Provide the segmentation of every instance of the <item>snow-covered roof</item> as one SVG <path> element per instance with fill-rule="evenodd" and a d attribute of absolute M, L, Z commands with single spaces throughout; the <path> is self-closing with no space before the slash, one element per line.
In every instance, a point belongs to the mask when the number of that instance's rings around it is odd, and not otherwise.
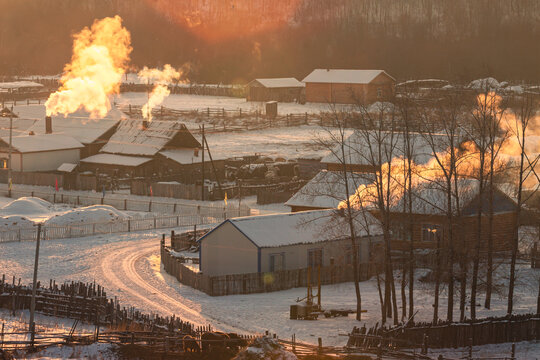
<path fill-rule="evenodd" d="M 345 140 L 345 160 L 347 164 L 357 165 L 376 166 L 388 162 L 391 158 L 403 157 L 407 154 L 405 143 L 406 138 L 403 133 L 392 132 L 364 131 L 356 131 Z M 418 164 L 423 164 L 429 161 L 433 157 L 433 153 L 431 143 L 434 143 L 437 152 L 445 151 L 448 147 L 446 143 L 448 140 L 447 136 L 435 134 L 431 135 L 416 133 L 410 133 L 410 140 L 413 156 L 413 161 Z M 340 144 L 337 144 L 327 155 L 322 158 L 321 163 L 330 164 L 343 164 L 343 158 Z M 379 156 L 379 143 L 382 151 L 380 158 Z"/>
<path fill-rule="evenodd" d="M 183 165 L 189 164 L 202 163 L 202 149 L 197 149 L 197 157 L 195 154 L 195 149 L 191 148 L 186 148 L 182 149 L 171 149 L 158 152 L 165 157 Z M 224 154 L 217 152 L 217 155 L 212 152 L 212 160 L 222 160 L 227 157 L 223 157 Z M 210 161 L 210 159 L 207 151 L 205 149 L 205 161 Z"/>
<path fill-rule="evenodd" d="M 0 82 L 0 89 L 11 89 L 26 88 L 30 87 L 37 88 L 41 88 L 45 86 L 42 84 L 30 81 L 16 81 L 14 82 Z"/>
<path fill-rule="evenodd" d="M 471 81 L 467 87 L 472 89 L 481 90 L 492 89 L 496 89 L 500 88 L 500 84 L 495 78 L 491 77 L 486 77 L 488 78 L 478 79 Z"/>
<path fill-rule="evenodd" d="M 305 84 L 299 81 L 295 78 L 256 78 L 258 79 L 253 80 L 258 82 L 265 87 L 270 88 L 275 88 L 296 87 L 305 87 Z"/>
<path fill-rule="evenodd" d="M 183 135 L 182 141 L 187 142 L 184 144 L 179 144 L 178 148 L 185 147 L 198 147 L 200 145 L 187 129 L 184 124 L 176 121 L 161 121 L 155 120 L 147 123 L 147 129 L 143 129 L 142 120 L 129 119 L 120 122 L 117 129 L 108 142 L 101 150 L 100 152 L 116 154 L 152 156 L 165 148 L 170 141 L 178 135 Z"/>
<path fill-rule="evenodd" d="M 284 205 L 291 206 L 298 206 L 314 208 L 337 208 L 340 202 L 347 199 L 344 177 L 342 172 L 322 170 L 287 201 Z M 348 181 L 349 195 L 353 195 L 356 191 L 359 185 L 372 183 L 371 175 L 352 173 L 348 173 Z"/>
<path fill-rule="evenodd" d="M 442 178 L 440 181 L 423 182 L 415 185 L 412 189 L 412 210 L 414 214 L 439 215 L 445 215 L 448 207 L 448 202 L 445 182 Z M 463 178 L 458 180 L 458 190 L 459 202 L 461 209 L 461 214 L 466 216 L 476 214 L 479 207 L 479 180 Z M 499 190 L 497 185 L 494 195 L 494 213 L 515 211 L 515 202 L 504 192 Z M 396 197 L 392 202 L 391 207 L 392 212 L 404 212 L 404 203 L 407 197 L 406 193 L 401 196 Z M 457 199 L 455 195 L 455 185 L 452 181 L 452 209 L 456 213 Z M 488 193 L 484 191 L 483 208 L 485 212 L 488 208 Z"/>
<path fill-rule="evenodd" d="M 87 111 L 80 110 L 65 117 L 61 115 L 52 116 L 52 129 L 53 133 L 63 134 L 71 136 L 84 144 L 88 144 L 92 143 L 98 139 L 117 124 L 120 120 L 124 120 L 129 117 L 114 106 L 103 119 L 93 119 Z M 27 130 L 36 133 L 45 133 L 45 107 L 41 105 L 33 106 L 20 106 L 16 110 L 25 117 L 29 115 L 38 120 Z"/>
<path fill-rule="evenodd" d="M 94 155 L 81 160 L 81 162 L 99 164 L 113 165 L 128 166 L 136 167 L 145 163 L 152 160 L 152 158 L 145 157 L 129 156 L 113 154 L 107 154 L 102 153 Z"/>
<path fill-rule="evenodd" d="M 316 83 L 345 83 L 349 84 L 353 83 L 358 84 L 368 84 L 381 74 L 385 74 L 392 79 L 395 80 L 383 70 L 355 70 L 333 69 L 315 69 L 307 76 L 302 80 L 305 84 L 309 82 Z"/>
<path fill-rule="evenodd" d="M 224 221 L 231 223 L 257 246 L 261 248 L 268 247 L 275 247 L 299 244 L 315 243 L 325 241 L 342 239 L 350 237 L 350 232 L 347 219 L 339 210 L 316 210 L 302 212 L 256 216 L 235 218 Z M 353 216 L 355 228 L 355 234 L 357 238 L 368 236 L 382 236 L 382 228 L 379 221 L 368 212 L 355 211 Z"/>
<path fill-rule="evenodd" d="M 77 167 L 77 164 L 69 163 L 62 163 L 57 169 L 57 171 L 63 172 L 70 173 Z"/>
<path fill-rule="evenodd" d="M 12 121 L 13 136 L 24 135 L 28 134 L 27 128 L 28 129 L 37 121 L 31 119 L 13 118 Z M 0 137 L 9 136 L 10 126 L 10 122 L 9 118 L 0 117 Z"/>
<path fill-rule="evenodd" d="M 37 152 L 58 150 L 75 149 L 83 148 L 84 146 L 78 141 L 72 137 L 58 134 L 42 134 L 40 135 L 30 135 L 16 136 L 12 137 L 12 146 L 15 151 L 22 153 Z M 5 136 L 1 138 L 4 143 L 3 147 L 9 146 L 9 136 Z"/>

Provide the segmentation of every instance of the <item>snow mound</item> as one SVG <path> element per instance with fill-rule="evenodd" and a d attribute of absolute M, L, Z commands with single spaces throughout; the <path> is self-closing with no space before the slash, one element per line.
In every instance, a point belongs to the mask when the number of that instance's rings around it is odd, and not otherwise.
<path fill-rule="evenodd" d="M 297 360 L 296 355 L 283 349 L 275 339 L 270 338 L 266 337 L 257 338 L 245 349 L 238 354 L 233 360 L 262 360 L 266 359 L 281 360 Z"/>
<path fill-rule="evenodd" d="M 10 229 L 14 227 L 21 228 L 30 228 L 34 226 L 35 225 L 33 221 L 23 216 L 17 215 L 12 215 L 4 217 L 0 217 L 0 229 L 5 230 L 6 230 Z"/>
<path fill-rule="evenodd" d="M 113 207 L 108 205 L 91 205 L 93 206 L 84 207 L 71 210 L 61 214 L 59 214 L 48 219 L 45 223 L 47 225 L 58 225 L 60 226 L 81 223 L 92 223 L 115 222 L 129 218 L 129 216 Z"/>
<path fill-rule="evenodd" d="M 9 203 L 0 209 L 0 215 L 18 215 L 22 216 L 29 215 L 45 215 L 50 213 L 52 209 L 53 205 L 47 201 L 39 198 L 33 197 L 23 197 Z"/>

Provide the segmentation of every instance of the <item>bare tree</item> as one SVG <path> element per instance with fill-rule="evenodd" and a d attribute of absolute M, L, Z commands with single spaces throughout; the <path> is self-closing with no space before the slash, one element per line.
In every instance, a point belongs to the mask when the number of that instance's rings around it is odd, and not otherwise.
<path fill-rule="evenodd" d="M 514 294 L 516 275 L 516 263 L 519 247 L 519 228 L 522 205 L 523 205 L 523 188 L 528 176 L 534 173 L 534 166 L 537 160 L 530 162 L 526 148 L 527 132 L 532 120 L 537 116 L 538 106 L 538 96 L 531 94 L 523 94 L 510 99 L 510 107 L 514 116 L 509 116 L 506 123 L 507 128 L 514 141 L 518 146 L 519 150 L 519 160 L 517 194 L 517 203 L 516 222 L 512 244 L 512 249 L 508 295 L 507 314 L 511 315 L 513 311 Z"/>

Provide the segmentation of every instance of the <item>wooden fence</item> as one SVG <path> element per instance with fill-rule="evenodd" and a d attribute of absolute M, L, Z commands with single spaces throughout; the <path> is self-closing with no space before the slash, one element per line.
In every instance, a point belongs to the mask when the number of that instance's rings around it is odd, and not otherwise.
<path fill-rule="evenodd" d="M 175 277 L 181 283 L 206 293 L 211 296 L 218 296 L 270 292 L 284 290 L 296 287 L 307 287 L 308 275 L 308 268 L 273 272 L 215 276 L 211 277 L 195 271 L 184 265 L 184 259 L 173 255 L 170 248 L 161 241 L 161 261 L 166 272 Z M 320 277 L 322 285 L 353 281 L 354 274 L 352 264 L 335 266 L 321 267 Z M 359 265 L 359 280 L 367 280 L 377 271 L 373 263 Z M 311 271 L 310 284 L 317 284 L 317 271 Z"/>
<path fill-rule="evenodd" d="M 220 213 L 216 217 L 197 215 L 180 215 L 158 216 L 148 218 L 130 219 L 124 219 L 112 222 L 74 224 L 62 226 L 54 225 L 46 225 L 42 227 L 42 235 L 41 239 L 46 240 L 72 238 L 90 236 L 101 234 L 121 233 L 154 229 L 163 229 L 188 226 L 211 224 L 223 221 L 226 214 Z M 37 236 L 37 226 L 32 227 L 26 227 L 14 228 L 0 232 L 0 243 L 5 242 L 36 240 Z"/>
<path fill-rule="evenodd" d="M 367 332 L 365 327 L 361 329 L 355 328 L 349 337 L 349 345 L 354 346 L 363 343 L 371 336 L 381 336 L 389 341 L 394 341 L 396 346 L 404 347 L 396 344 L 410 344 L 405 347 L 442 348 L 453 348 L 524 341 L 540 340 L 540 317 L 536 314 L 524 314 L 503 317 L 472 320 L 461 323 L 452 323 L 442 322 L 435 325 L 428 323 L 419 323 L 403 327 L 371 329 Z"/>
<path fill-rule="evenodd" d="M 99 193 L 92 195 L 80 195 L 65 191 L 55 191 L 52 188 L 50 192 L 42 191 L 36 191 L 16 188 L 12 190 L 12 197 L 15 198 L 25 196 L 38 197 L 53 203 L 63 203 L 78 206 L 88 206 L 97 204 L 114 206 L 117 210 L 151 212 L 163 214 L 196 215 L 215 218 L 223 220 L 230 217 L 239 216 L 249 216 L 252 210 L 246 205 L 240 207 L 229 205 L 201 205 L 171 201 L 164 201 L 154 200 L 152 196 L 147 199 L 134 199 L 122 194 L 108 194 L 104 196 Z"/>
<path fill-rule="evenodd" d="M 97 186 L 97 180 L 95 176 L 68 175 L 69 176 L 69 180 L 64 181 L 64 175 L 62 174 L 38 172 L 13 172 L 12 173 L 12 184 L 19 184 L 35 186 L 55 186 L 57 183 L 59 188 L 68 188 L 75 190 L 96 190 Z M 3 169 L 0 172 L 0 183 L 8 183 L 8 171 Z"/>

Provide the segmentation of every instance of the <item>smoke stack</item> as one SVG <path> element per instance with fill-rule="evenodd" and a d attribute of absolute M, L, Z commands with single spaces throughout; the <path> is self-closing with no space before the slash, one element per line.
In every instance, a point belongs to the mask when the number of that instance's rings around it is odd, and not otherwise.
<path fill-rule="evenodd" d="M 46 116 L 45 119 L 45 130 L 46 134 L 52 134 L 52 120 L 51 116 Z"/>
<path fill-rule="evenodd" d="M 143 120 L 142 125 L 142 129 L 145 130 L 148 128 L 148 122 L 147 120 Z"/>

